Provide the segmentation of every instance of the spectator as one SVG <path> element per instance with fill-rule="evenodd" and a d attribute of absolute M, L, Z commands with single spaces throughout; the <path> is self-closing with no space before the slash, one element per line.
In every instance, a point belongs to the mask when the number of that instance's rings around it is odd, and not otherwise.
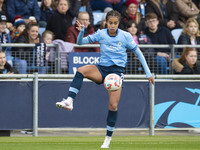
<path fill-rule="evenodd" d="M 193 4 L 194 2 L 196 6 L 200 9 L 200 1 L 198 0 L 192 0 L 193 2 Z"/>
<path fill-rule="evenodd" d="M 152 44 L 151 40 L 147 35 L 142 32 L 143 33 L 138 33 L 138 26 L 136 22 L 132 20 L 130 20 L 127 25 L 127 31 L 132 35 L 134 40 L 136 43 L 137 44 Z M 149 54 L 149 53 L 154 51 L 153 48 L 141 48 L 141 50 L 143 53 L 144 54 Z"/>
<path fill-rule="evenodd" d="M 179 19 L 181 27 L 185 27 L 184 26 L 186 22 L 189 18 L 193 18 L 197 19 L 199 12 L 199 10 L 195 4 L 195 3 L 192 2 L 192 0 L 176 0 L 175 3 L 177 8 L 179 12 Z"/>
<path fill-rule="evenodd" d="M 0 15 L 0 43 L 11 43 L 11 39 L 9 31 L 6 29 L 7 17 L 4 15 Z M 5 47 L 1 50 L 5 51 L 8 63 L 10 63 L 11 67 L 12 66 L 12 62 L 11 51 L 11 47 Z"/>
<path fill-rule="evenodd" d="M 14 49 L 15 51 L 15 67 L 19 72 L 21 74 L 26 74 L 27 72 L 27 67 L 31 66 L 33 62 L 33 57 L 34 51 L 32 47 L 19 47 Z M 19 37 L 16 41 L 16 43 L 27 43 L 31 44 L 40 43 L 42 42 L 42 40 L 39 34 L 39 24 L 37 23 L 31 22 L 27 24 L 26 28 Z M 39 73 L 43 72 L 39 70 Z"/>
<path fill-rule="evenodd" d="M 106 16 L 105 18 L 106 14 L 107 14 L 106 12 L 105 16 L 104 15 L 100 24 L 99 29 L 105 29 L 107 27 L 106 22 Z"/>
<path fill-rule="evenodd" d="M 196 3 L 195 4 L 200 11 L 200 1 L 198 0 L 191 0 L 194 2 L 192 3 Z M 197 19 L 198 24 L 200 24 L 200 14 L 199 12 Z M 200 27 L 199 25 L 199 29 L 200 31 Z"/>
<path fill-rule="evenodd" d="M 170 0 L 148 0 L 145 9 L 145 13 L 154 13 L 158 16 L 159 24 L 159 25 L 163 25 L 169 29 L 171 30 L 175 28 L 180 28 L 180 25 L 178 24 L 179 18 L 179 13 L 177 9 L 175 3 Z"/>
<path fill-rule="evenodd" d="M 135 21 L 131 20 L 130 20 L 127 25 L 127 30 L 132 36 L 136 44 L 139 44 L 139 41 L 137 36 L 138 28 L 137 23 Z"/>
<path fill-rule="evenodd" d="M 54 13 L 49 20 L 48 20 L 46 29 L 52 31 L 54 33 L 55 37 L 55 39 L 59 39 L 65 41 L 65 38 L 67 30 L 72 24 L 72 22 L 75 16 L 76 16 L 81 5 L 81 2 L 78 0 L 76 0 L 75 5 L 73 8 L 69 6 L 69 0 L 58 0 L 57 11 L 54 12 Z"/>
<path fill-rule="evenodd" d="M 197 55 L 198 53 L 196 49 L 188 47 L 185 47 L 183 50 L 182 54 L 181 54 L 180 58 L 174 59 L 174 61 L 172 63 L 172 67 L 174 70 L 176 75 L 177 74 L 200 74 L 200 63 L 198 62 L 197 61 Z"/>
<path fill-rule="evenodd" d="M 42 39 L 45 44 L 52 44 L 54 37 L 54 36 L 53 32 L 52 32 L 48 30 L 47 30 L 45 31 L 44 31 L 42 35 Z M 46 50 L 46 61 L 49 61 L 50 53 L 50 48 L 47 47 Z M 53 63 L 49 63 L 48 66 L 53 66 Z"/>
<path fill-rule="evenodd" d="M 15 43 L 17 39 L 24 30 L 26 26 L 26 24 L 24 20 L 23 20 L 21 16 L 20 17 L 19 15 L 15 17 L 15 21 L 13 25 L 14 25 L 14 28 L 11 32 L 11 39 L 12 43 Z"/>
<path fill-rule="evenodd" d="M 61 70 L 66 73 L 67 71 L 68 73 L 68 69 L 69 63 L 68 64 L 69 57 L 69 53 L 73 52 L 74 48 L 74 44 L 68 42 L 64 42 L 63 40 L 56 39 L 58 40 L 52 40 L 54 39 L 54 35 L 53 32 L 46 30 L 47 31 L 43 32 L 42 37 L 44 41 L 45 44 L 50 44 L 50 41 L 53 44 L 58 45 L 59 49 L 58 49 L 60 53 L 60 60 Z M 50 69 L 55 71 L 55 62 L 57 49 L 54 47 L 48 47 L 47 50 L 46 59 L 48 62 L 48 66 L 49 66 L 52 68 Z"/>
<path fill-rule="evenodd" d="M 14 22 L 14 19 L 16 15 L 21 15 L 24 20 L 26 23 L 26 24 L 30 22 L 29 18 L 30 16 L 34 16 L 36 19 L 38 23 L 40 20 L 40 15 L 41 15 L 39 6 L 37 0 L 7 0 L 7 2 L 8 6 L 7 4 L 8 17 L 10 22 Z"/>
<path fill-rule="evenodd" d="M 163 26 L 157 26 L 159 25 L 159 21 L 156 14 L 154 13 L 149 13 L 145 15 L 145 22 L 147 27 L 145 30 L 146 35 L 150 37 L 152 44 L 175 44 L 175 42 L 171 33 L 169 29 L 168 29 Z M 163 74 L 167 74 L 167 66 L 168 62 L 170 59 L 170 49 L 166 48 L 162 48 L 160 49 L 154 49 L 156 53 L 154 59 L 155 62 L 157 62 L 158 68 L 159 73 Z"/>
<path fill-rule="evenodd" d="M 0 14 L 3 15 L 5 15 L 8 19 L 7 6 L 6 0 L 0 0 Z M 6 25 L 9 30 L 12 30 L 13 26 L 12 27 L 12 23 L 7 21 L 7 24 Z"/>
<path fill-rule="evenodd" d="M 95 33 L 94 27 L 89 24 L 89 14 L 86 12 L 79 12 L 77 19 L 80 23 L 84 25 L 86 30 L 85 29 L 84 36 L 85 37 L 91 34 Z M 78 36 L 80 31 L 76 28 L 78 26 L 75 24 L 68 28 L 65 41 L 72 43 L 76 43 Z M 99 48 L 74 48 L 74 51 L 77 52 L 100 52 Z"/>
<path fill-rule="evenodd" d="M 56 9 L 56 2 L 55 4 L 54 0 L 42 0 L 41 6 L 40 8 L 41 12 L 40 21 L 39 23 L 40 27 L 46 27 L 47 23 L 47 22 L 55 11 Z"/>
<path fill-rule="evenodd" d="M 94 22 L 93 11 L 90 4 L 90 0 L 81 0 L 81 6 L 79 10 L 79 13 L 81 11 L 85 12 L 89 12 L 88 13 L 90 17 L 90 21 L 89 21 L 91 25 L 94 25 Z M 74 3 L 74 0 L 70 0 L 71 7 L 73 8 L 76 3 Z"/>
<path fill-rule="evenodd" d="M 9 64 L 6 59 L 6 55 L 4 51 L 0 50 L 0 74 L 18 74 L 18 71 Z"/>
<path fill-rule="evenodd" d="M 106 17 L 107 13 L 104 13 L 100 21 L 99 21 L 93 26 L 96 32 L 98 29 L 103 29 L 107 28 L 106 21 Z"/>
<path fill-rule="evenodd" d="M 6 1 L 2 0 L 0 0 L 0 14 L 5 15 L 6 15 L 7 18 L 7 12 Z"/>
<path fill-rule="evenodd" d="M 192 18 L 189 18 L 186 23 L 180 36 L 178 40 L 178 44 L 192 45 L 196 45 L 200 44 L 200 34 L 198 29 L 199 27 L 198 21 L 197 23 L 196 19 Z M 182 52 L 182 49 L 178 49 L 178 52 Z"/>
<path fill-rule="evenodd" d="M 145 7 L 147 3 L 146 0 L 137 0 L 138 2 L 138 12 L 140 12 L 141 16 L 141 18 L 145 18 Z"/>
<path fill-rule="evenodd" d="M 54 38 L 54 36 L 53 32 L 52 32 L 48 30 L 47 30 L 45 31 L 44 31 L 42 35 L 42 39 L 45 44 L 51 44 Z"/>
<path fill-rule="evenodd" d="M 127 27 L 126 26 L 129 20 L 133 20 L 138 24 L 140 23 L 141 17 L 140 13 L 137 12 L 138 7 L 138 3 L 137 0 L 127 0 L 126 5 L 126 11 L 123 15 L 122 13 L 122 18 L 120 24 L 120 28 L 124 30 L 126 30 Z"/>
<path fill-rule="evenodd" d="M 122 3 L 123 5 L 123 0 L 91 0 L 91 6 L 93 11 L 96 10 L 101 10 L 101 11 L 106 13 L 110 11 L 111 10 L 117 10 L 119 12 L 121 11 Z"/>
<path fill-rule="evenodd" d="M 127 30 L 132 36 L 136 44 L 152 44 L 151 40 L 150 39 L 146 34 L 142 33 L 138 33 L 138 26 L 136 22 L 132 20 L 130 20 L 127 25 Z M 140 65 L 141 66 L 138 59 L 136 57 L 132 57 L 132 56 L 129 50 L 127 51 L 129 51 L 127 55 L 128 55 L 128 61 L 126 69 L 126 73 L 130 73 L 132 74 L 133 72 L 131 71 L 135 69 L 134 68 L 138 69 Z M 152 58 L 154 50 L 153 48 L 141 48 L 141 52 L 142 51 L 144 55 L 146 60 L 148 61 L 149 67 L 152 67 L 152 62 L 153 62 Z M 135 70 L 135 72 L 138 72 L 138 70 Z M 154 64 L 153 67 L 155 66 Z M 133 65 L 134 62 L 134 66 Z M 131 67 L 132 65 L 133 67 Z M 130 69 L 130 72 L 129 71 Z"/>

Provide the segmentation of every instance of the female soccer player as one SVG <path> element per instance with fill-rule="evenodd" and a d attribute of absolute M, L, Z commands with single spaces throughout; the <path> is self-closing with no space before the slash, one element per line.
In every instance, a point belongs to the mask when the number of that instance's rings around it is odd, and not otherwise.
<path fill-rule="evenodd" d="M 100 62 L 98 65 L 88 65 L 78 68 L 78 69 L 69 89 L 68 98 L 56 103 L 56 106 L 60 108 L 64 108 L 68 110 L 73 110 L 73 102 L 82 85 L 83 77 L 89 79 L 99 84 L 103 83 L 105 76 L 111 73 L 115 73 L 121 76 L 122 79 L 125 68 L 127 57 L 126 49 L 128 48 L 134 52 L 137 56 L 142 64 L 146 73 L 148 80 L 154 85 L 154 80 L 148 67 L 145 59 L 137 45 L 135 43 L 130 33 L 129 33 L 118 28 L 119 22 L 121 17 L 119 12 L 111 10 L 113 11 L 108 12 L 106 17 L 107 29 L 98 30 L 96 33 L 83 38 L 84 32 L 84 26 L 79 23 L 81 22 L 76 21 L 77 28 L 80 32 L 77 40 L 77 44 L 82 45 L 82 44 L 98 42 L 100 43 L 100 49 L 101 53 Z M 116 91 L 108 91 L 109 97 L 109 110 L 107 118 L 107 133 L 103 144 L 100 148 L 109 148 L 109 146 L 114 128 L 117 118 L 118 105 L 121 93 L 121 88 Z"/>

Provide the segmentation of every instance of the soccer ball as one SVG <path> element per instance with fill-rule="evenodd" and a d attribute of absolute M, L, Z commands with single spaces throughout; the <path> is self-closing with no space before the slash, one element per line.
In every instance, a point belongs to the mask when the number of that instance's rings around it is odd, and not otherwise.
<path fill-rule="evenodd" d="M 104 87 L 109 91 L 114 91 L 120 89 L 122 84 L 122 80 L 120 76 L 114 73 L 110 73 L 112 74 L 109 74 L 105 77 L 104 82 Z"/>

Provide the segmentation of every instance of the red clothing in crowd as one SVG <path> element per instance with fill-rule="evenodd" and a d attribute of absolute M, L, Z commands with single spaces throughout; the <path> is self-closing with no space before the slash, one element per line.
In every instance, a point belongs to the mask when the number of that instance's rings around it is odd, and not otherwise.
<path fill-rule="evenodd" d="M 68 28 L 65 41 L 68 42 L 72 43 L 76 43 L 79 32 L 76 28 L 76 25 L 73 25 Z M 100 48 L 74 48 L 74 52 L 100 52 Z M 95 33 L 95 30 L 94 29 L 90 24 L 86 30 L 85 29 L 86 33 L 84 36 L 85 37 L 91 34 Z M 93 43 L 96 44 L 98 43 Z"/>

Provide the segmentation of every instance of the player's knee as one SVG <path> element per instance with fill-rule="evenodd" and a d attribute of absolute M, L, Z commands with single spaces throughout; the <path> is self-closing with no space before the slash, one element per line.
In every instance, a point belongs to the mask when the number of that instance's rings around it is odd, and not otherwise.
<path fill-rule="evenodd" d="M 81 73 L 82 73 L 83 70 L 82 67 L 80 67 L 76 70 Z"/>
<path fill-rule="evenodd" d="M 84 76 L 85 72 L 84 74 L 84 68 L 82 67 L 80 67 L 76 70 L 79 72 Z"/>
<path fill-rule="evenodd" d="M 109 110 L 116 111 L 118 108 L 118 104 L 116 103 L 111 103 L 113 104 L 109 104 Z"/>

